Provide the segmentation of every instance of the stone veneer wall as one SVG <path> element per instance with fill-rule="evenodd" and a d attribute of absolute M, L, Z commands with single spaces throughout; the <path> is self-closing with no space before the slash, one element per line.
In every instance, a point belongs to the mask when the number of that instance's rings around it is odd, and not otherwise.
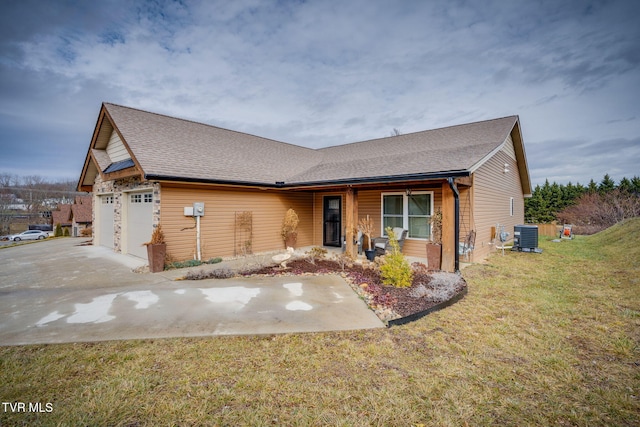
<path fill-rule="evenodd" d="M 160 222 L 160 204 L 161 188 L 160 183 L 140 180 L 140 177 L 132 177 L 108 181 L 103 181 L 99 173 L 97 175 L 93 186 L 92 211 L 92 220 L 95 228 L 96 223 L 95 212 L 101 207 L 96 206 L 97 196 L 105 194 L 113 194 L 114 198 L 114 252 L 121 252 L 122 226 L 122 207 L 126 200 L 126 192 L 134 191 L 137 189 L 152 189 L 153 197 L 153 227 L 156 228 Z"/>

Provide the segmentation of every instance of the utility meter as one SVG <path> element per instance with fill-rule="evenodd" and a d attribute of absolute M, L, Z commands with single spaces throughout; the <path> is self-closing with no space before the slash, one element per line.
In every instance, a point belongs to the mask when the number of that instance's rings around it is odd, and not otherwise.
<path fill-rule="evenodd" d="M 204 202 L 195 202 L 193 205 L 193 216 L 198 217 L 204 216 Z"/>

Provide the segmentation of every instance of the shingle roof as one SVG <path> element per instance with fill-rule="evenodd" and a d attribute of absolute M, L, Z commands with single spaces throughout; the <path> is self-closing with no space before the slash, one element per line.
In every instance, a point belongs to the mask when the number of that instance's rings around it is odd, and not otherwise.
<path fill-rule="evenodd" d="M 67 204 L 59 204 L 57 210 L 52 211 L 52 219 L 54 226 L 58 224 L 62 226 L 67 226 L 71 225 L 71 206 L 73 205 Z"/>
<path fill-rule="evenodd" d="M 284 181 L 289 176 L 299 174 L 318 163 L 322 156 L 315 150 L 225 129 L 111 104 L 103 104 L 117 129 L 130 148 L 146 175 L 182 178 L 197 180 L 237 182 L 250 182 L 274 185 L 277 181 Z"/>
<path fill-rule="evenodd" d="M 331 176 L 334 180 L 375 177 L 428 174 L 459 171 L 469 171 L 472 167 L 504 142 L 517 122 L 517 115 L 504 118 L 401 135 L 326 148 L 319 150 L 324 156 L 321 163 L 290 179 L 295 182 L 320 181 Z"/>
<path fill-rule="evenodd" d="M 280 183 L 291 185 L 354 180 L 376 177 L 394 177 L 468 171 L 502 145 L 519 120 L 515 116 L 330 147 L 315 150 L 230 130 L 112 104 L 105 103 L 104 108 L 147 177 L 157 179 L 161 178 L 192 181 L 250 183 L 265 185 Z"/>
<path fill-rule="evenodd" d="M 92 209 L 91 196 L 77 196 L 75 200 L 75 204 L 71 205 L 71 210 L 73 218 L 76 223 L 92 223 Z"/>

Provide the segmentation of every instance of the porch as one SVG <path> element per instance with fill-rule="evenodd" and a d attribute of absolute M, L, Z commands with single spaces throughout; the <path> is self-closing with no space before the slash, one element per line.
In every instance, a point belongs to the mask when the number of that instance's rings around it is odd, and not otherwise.
<path fill-rule="evenodd" d="M 358 221 L 368 216 L 374 223 L 375 229 L 372 238 L 384 236 L 386 227 L 400 227 L 408 231 L 403 250 L 403 254 L 412 262 L 426 263 L 426 243 L 432 240 L 432 231 L 428 221 L 437 209 L 442 210 L 442 270 L 451 272 L 459 270 L 462 261 L 469 261 L 473 256 L 462 257 L 459 253 L 459 246 L 473 227 L 473 221 L 471 217 L 471 177 L 460 177 L 459 178 L 426 180 L 389 183 L 372 183 L 329 188 L 314 189 L 313 198 L 313 235 L 312 242 L 317 246 L 324 247 L 334 253 L 349 252 L 355 260 L 360 257 L 354 240 L 358 232 Z"/>

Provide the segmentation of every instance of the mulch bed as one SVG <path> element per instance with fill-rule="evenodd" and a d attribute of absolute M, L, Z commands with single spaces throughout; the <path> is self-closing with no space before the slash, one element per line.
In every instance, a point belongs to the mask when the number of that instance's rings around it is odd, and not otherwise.
<path fill-rule="evenodd" d="M 278 275 L 341 274 L 378 316 L 385 322 L 398 324 L 405 323 L 402 319 L 414 320 L 437 309 L 447 306 L 461 298 L 467 291 L 467 284 L 460 275 L 452 273 L 428 271 L 424 264 L 416 263 L 412 265 L 414 272 L 412 287 L 400 288 L 383 284 L 378 270 L 370 264 L 344 264 L 331 260 L 316 260 L 312 262 L 307 259 L 296 259 L 287 262 L 286 270 L 279 265 L 262 267 L 237 273 L 241 275 Z"/>

